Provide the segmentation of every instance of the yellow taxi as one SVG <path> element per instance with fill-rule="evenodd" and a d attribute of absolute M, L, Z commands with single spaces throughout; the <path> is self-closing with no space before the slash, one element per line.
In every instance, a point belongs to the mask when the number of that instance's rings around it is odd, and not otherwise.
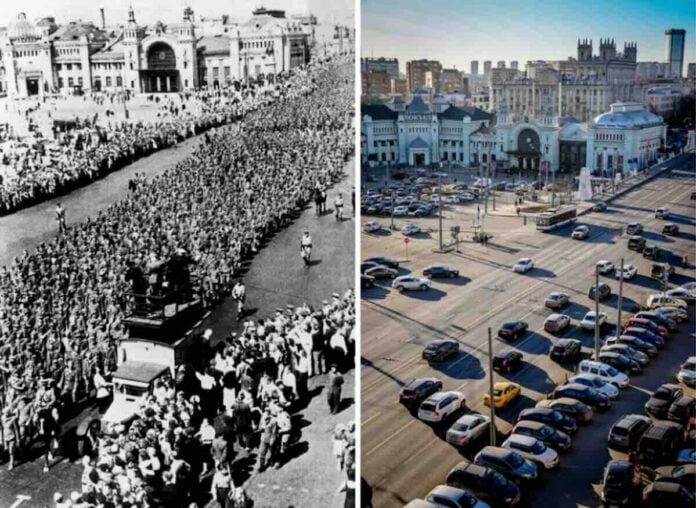
<path fill-rule="evenodd" d="M 493 393 L 494 404 L 496 408 L 504 408 L 521 393 L 521 388 L 519 384 L 510 382 L 498 382 L 494 384 Z M 490 406 L 490 393 L 485 393 L 483 402 L 485 406 Z"/>

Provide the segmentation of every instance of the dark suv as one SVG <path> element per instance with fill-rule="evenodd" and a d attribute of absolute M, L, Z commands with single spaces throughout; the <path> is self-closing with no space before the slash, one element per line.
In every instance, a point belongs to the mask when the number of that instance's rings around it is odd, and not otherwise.
<path fill-rule="evenodd" d="M 611 289 L 609 285 L 605 283 L 600 283 L 598 288 L 594 285 L 591 286 L 588 291 L 588 297 L 593 300 L 595 299 L 596 292 L 600 301 L 607 298 L 611 296 Z"/>
<path fill-rule="evenodd" d="M 486 446 L 474 457 L 474 463 L 481 466 L 488 467 L 516 480 L 533 480 L 537 478 L 538 473 L 536 464 L 523 458 L 518 452 L 504 448 L 491 446 Z"/>
<path fill-rule="evenodd" d="M 651 423 L 650 418 L 643 415 L 631 414 L 623 417 L 614 424 L 609 431 L 608 440 L 608 444 L 609 448 L 622 452 L 626 452 L 636 449 L 639 439 Z"/>
<path fill-rule="evenodd" d="M 654 260 L 658 260 L 660 257 L 660 248 L 656 245 L 652 244 L 645 247 L 642 252 L 643 257 L 649 259 Z"/>
<path fill-rule="evenodd" d="M 517 419 L 518 422 L 523 420 L 540 422 L 551 426 L 566 433 L 571 434 L 577 431 L 577 424 L 574 419 L 560 412 L 548 407 L 536 407 L 522 410 Z"/>
<path fill-rule="evenodd" d="M 626 233 L 629 235 L 639 235 L 643 232 L 643 228 L 642 224 L 635 222 L 633 223 L 629 223 L 626 228 Z"/>
<path fill-rule="evenodd" d="M 605 506 L 625 506 L 629 504 L 633 493 L 634 479 L 633 465 L 627 461 L 621 460 L 611 460 L 607 465 L 604 471 L 603 486 L 601 498 Z"/>
<path fill-rule="evenodd" d="M 445 360 L 459 351 L 459 344 L 455 341 L 446 339 L 432 340 L 425 348 L 422 353 L 422 358 L 430 362 L 439 362 Z"/>
<path fill-rule="evenodd" d="M 652 468 L 663 465 L 673 463 L 676 453 L 682 445 L 683 428 L 675 422 L 663 421 L 655 421 L 643 434 L 639 440 L 637 449 L 639 454 L 639 459 L 641 464 Z"/>
<path fill-rule="evenodd" d="M 606 351 L 605 352 L 601 352 L 597 360 L 611 366 L 620 371 L 626 374 L 638 374 L 642 372 L 642 368 L 638 362 L 618 353 Z"/>
<path fill-rule="evenodd" d="M 522 321 L 516 320 L 518 321 L 510 321 L 503 323 L 497 333 L 499 337 L 506 340 L 517 339 L 521 337 L 528 329 L 528 323 Z"/>
<path fill-rule="evenodd" d="M 442 381 L 436 378 L 415 378 L 401 389 L 400 396 L 400 403 L 411 406 L 416 406 L 433 394 L 441 390 L 443 386 Z"/>
<path fill-rule="evenodd" d="M 504 350 L 495 354 L 492 363 L 493 370 L 500 372 L 509 372 L 515 369 L 521 365 L 523 357 L 523 354 L 517 351 L 508 350 Z"/>
<path fill-rule="evenodd" d="M 696 399 L 687 395 L 683 395 L 673 402 L 668 411 L 667 416 L 668 419 L 686 426 L 690 419 L 696 418 Z"/>
<path fill-rule="evenodd" d="M 570 383 L 570 384 L 558 386 L 548 397 L 549 399 L 570 398 L 578 400 L 592 407 L 597 408 L 605 409 L 609 408 L 611 404 L 608 396 L 599 392 L 593 388 L 588 386 L 576 383 Z"/>
<path fill-rule="evenodd" d="M 450 486 L 470 491 L 471 493 L 485 501 L 496 505 L 501 504 L 510 506 L 518 503 L 521 497 L 519 489 L 516 484 L 492 469 L 469 462 L 465 461 L 454 466 L 447 476 L 446 484 Z"/>
<path fill-rule="evenodd" d="M 551 358 L 556 361 L 563 362 L 567 362 L 572 360 L 578 356 L 581 352 L 582 344 L 578 339 L 560 339 L 554 344 L 549 353 Z"/>
<path fill-rule="evenodd" d="M 668 236 L 678 236 L 679 234 L 679 229 L 678 225 L 671 223 L 667 223 L 669 224 L 664 225 L 662 230 L 662 234 Z"/>
<path fill-rule="evenodd" d="M 662 385 L 656 390 L 645 404 L 644 409 L 647 414 L 656 418 L 665 418 L 667 415 L 671 404 L 683 395 L 683 391 L 679 385 L 667 383 Z"/>

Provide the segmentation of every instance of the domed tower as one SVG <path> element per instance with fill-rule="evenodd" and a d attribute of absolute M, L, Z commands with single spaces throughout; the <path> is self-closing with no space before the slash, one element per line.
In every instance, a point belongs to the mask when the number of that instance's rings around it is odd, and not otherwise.
<path fill-rule="evenodd" d="M 125 67 L 124 72 L 125 87 L 138 92 L 142 91 L 140 80 L 141 58 L 141 42 L 144 37 L 144 29 L 137 24 L 133 7 L 131 6 L 128 11 L 128 21 L 123 30 L 124 60 Z"/>
<path fill-rule="evenodd" d="M 28 20 L 26 14 L 22 12 L 9 24 L 6 37 L 3 42 L 2 55 L 7 81 L 7 92 L 10 97 L 21 96 L 42 95 L 54 89 L 54 76 L 51 55 L 51 48 L 47 30 L 41 30 Z"/>

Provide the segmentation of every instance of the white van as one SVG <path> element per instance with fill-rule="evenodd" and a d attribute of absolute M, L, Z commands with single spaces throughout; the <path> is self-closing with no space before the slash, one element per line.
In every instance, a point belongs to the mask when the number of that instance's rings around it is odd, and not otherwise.
<path fill-rule="evenodd" d="M 599 376 L 603 380 L 612 384 L 620 388 L 624 388 L 628 385 L 630 380 L 627 375 L 620 372 L 613 367 L 598 361 L 588 360 L 582 360 L 578 365 L 578 374 L 582 373 L 593 374 Z"/>
<path fill-rule="evenodd" d="M 666 306 L 680 308 L 686 310 L 688 306 L 684 300 L 665 295 L 659 294 L 653 294 L 649 295 L 646 301 L 646 307 L 649 309 L 654 309 L 658 307 L 662 307 Z"/>

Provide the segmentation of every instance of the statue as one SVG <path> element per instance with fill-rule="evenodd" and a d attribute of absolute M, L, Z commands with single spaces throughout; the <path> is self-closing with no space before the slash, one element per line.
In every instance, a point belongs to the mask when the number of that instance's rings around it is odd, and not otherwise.
<path fill-rule="evenodd" d="M 591 175 L 590 171 L 587 167 L 583 167 L 580 172 L 578 190 L 576 194 L 576 199 L 582 201 L 586 201 L 591 199 L 593 194 L 592 191 L 591 179 Z"/>

